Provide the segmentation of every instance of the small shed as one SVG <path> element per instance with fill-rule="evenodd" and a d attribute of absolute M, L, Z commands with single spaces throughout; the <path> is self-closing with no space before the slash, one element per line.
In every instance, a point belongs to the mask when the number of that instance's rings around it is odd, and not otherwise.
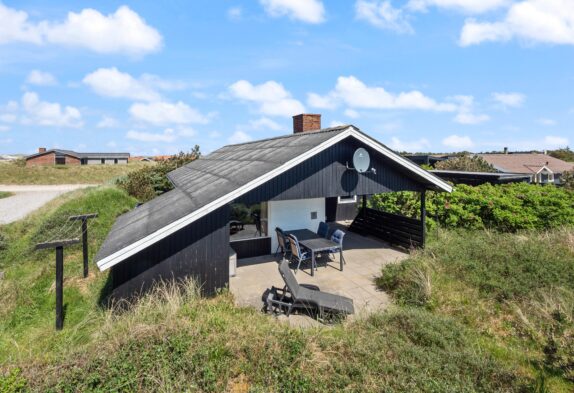
<path fill-rule="evenodd" d="M 319 221 L 327 221 L 329 201 L 353 200 L 356 206 L 349 229 L 382 238 L 406 247 L 424 245 L 424 198 L 426 190 L 451 192 L 450 185 L 351 125 L 320 129 L 320 115 L 299 115 L 294 117 L 294 134 L 223 147 L 168 174 L 174 189 L 140 206 L 118 218 L 96 257 L 98 267 L 102 270 L 111 269 L 113 296 L 119 298 L 129 297 L 151 288 L 156 281 L 190 276 L 198 281 L 204 294 L 212 294 L 228 285 L 230 248 L 238 259 L 273 253 L 277 246 L 275 227 L 286 229 L 306 228 L 316 231 Z M 418 191 L 423 201 L 420 218 L 415 219 L 372 210 L 365 205 L 369 195 L 399 191 Z M 370 159 L 368 171 L 360 173 L 353 168 L 353 155 L 359 149 L 367 150 Z M 235 216 L 243 217 L 239 227 Z"/>

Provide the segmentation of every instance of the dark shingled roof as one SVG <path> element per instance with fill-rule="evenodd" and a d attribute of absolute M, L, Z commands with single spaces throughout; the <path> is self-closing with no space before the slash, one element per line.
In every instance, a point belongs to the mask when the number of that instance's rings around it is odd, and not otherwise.
<path fill-rule="evenodd" d="M 195 206 L 191 199 L 187 197 L 185 193 L 178 189 L 174 189 L 155 198 L 148 202 L 137 207 L 133 210 L 120 216 L 116 221 L 96 257 L 96 261 L 100 260 L 122 249 L 195 210 Z"/>
<path fill-rule="evenodd" d="M 210 200 L 214 200 L 255 179 L 295 158 L 349 128 L 349 126 L 340 126 L 338 127 L 328 128 L 315 132 L 308 132 L 226 146 L 200 159 L 169 173 L 168 177 L 173 184 L 187 193 L 191 198 L 203 200 L 206 195 Z"/>
<path fill-rule="evenodd" d="M 177 188 L 155 198 L 118 218 L 96 257 L 98 261 L 145 237 L 217 199 L 289 161 L 348 128 L 348 126 L 342 126 L 320 130 L 321 131 L 267 139 L 247 143 L 225 146 L 215 151 L 169 173 L 168 178 Z"/>

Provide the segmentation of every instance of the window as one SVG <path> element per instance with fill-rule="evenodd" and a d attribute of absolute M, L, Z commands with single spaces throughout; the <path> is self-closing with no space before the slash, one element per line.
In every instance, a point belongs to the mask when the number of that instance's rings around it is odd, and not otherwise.
<path fill-rule="evenodd" d="M 237 203 L 231 205 L 230 220 L 229 224 L 230 228 L 230 240 L 248 239 L 268 236 L 268 205 L 265 201 L 261 203 L 248 206 L 244 204 Z"/>
<path fill-rule="evenodd" d="M 65 165 L 66 163 L 66 161 L 65 156 L 56 156 L 56 160 L 55 161 L 56 165 Z"/>
<path fill-rule="evenodd" d="M 353 196 L 342 196 L 338 197 L 338 202 L 339 204 L 352 203 L 356 203 L 357 201 L 357 196 L 355 195 Z"/>
<path fill-rule="evenodd" d="M 103 157 L 101 160 L 101 164 L 105 164 L 105 160 Z"/>
<path fill-rule="evenodd" d="M 118 164 L 118 159 L 114 159 L 114 164 Z"/>

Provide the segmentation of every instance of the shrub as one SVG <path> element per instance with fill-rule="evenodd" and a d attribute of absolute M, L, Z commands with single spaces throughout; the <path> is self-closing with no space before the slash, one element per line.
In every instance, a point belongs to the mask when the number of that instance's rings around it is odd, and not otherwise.
<path fill-rule="evenodd" d="M 155 165 L 146 167 L 130 173 L 126 176 L 117 180 L 116 184 L 122 188 L 130 195 L 136 198 L 141 202 L 146 202 L 165 192 L 171 190 L 173 186 L 167 177 L 168 173 L 182 166 L 199 158 L 201 154 L 197 144 L 189 153 L 181 152 L 177 155 L 165 160 L 160 161 Z"/>
<path fill-rule="evenodd" d="M 561 180 L 562 183 L 567 190 L 572 191 L 574 192 L 574 168 L 573 170 L 567 171 L 562 173 Z"/>
<path fill-rule="evenodd" d="M 453 170 L 457 171 L 478 172 L 496 172 L 495 168 L 480 156 L 472 155 L 464 155 L 462 156 L 450 158 L 444 161 L 437 162 L 435 165 L 435 169 L 442 170 Z"/>
<path fill-rule="evenodd" d="M 566 148 L 561 148 L 556 150 L 552 150 L 548 151 L 548 155 L 563 160 L 567 162 L 574 162 L 574 151 L 573 151 L 568 147 L 564 147 Z"/>
<path fill-rule="evenodd" d="M 544 186 L 522 183 L 499 185 L 484 184 L 479 186 L 457 185 L 452 193 L 427 192 L 427 223 L 429 228 L 433 228 L 438 224 L 447 228 L 461 228 L 476 229 L 489 228 L 505 231 L 515 231 L 523 229 L 547 229 L 560 227 L 566 225 L 574 225 L 574 192 L 551 185 Z M 419 214 L 420 206 L 420 199 L 417 193 L 408 192 L 376 194 L 370 200 L 371 207 L 388 212 L 401 214 L 406 216 L 415 217 Z"/>

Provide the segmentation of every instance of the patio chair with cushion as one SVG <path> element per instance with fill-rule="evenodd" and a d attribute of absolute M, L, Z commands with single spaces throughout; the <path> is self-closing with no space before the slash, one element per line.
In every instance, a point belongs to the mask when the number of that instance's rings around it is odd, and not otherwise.
<path fill-rule="evenodd" d="M 328 224 L 324 222 L 320 222 L 319 225 L 317 232 L 317 235 L 324 238 L 327 238 L 329 232 L 329 228 Z"/>
<path fill-rule="evenodd" d="M 274 288 L 269 292 L 273 294 L 265 299 L 267 310 L 271 310 L 278 307 L 283 308 L 288 317 L 294 309 L 304 309 L 308 311 L 316 311 L 321 319 L 327 314 L 338 314 L 349 315 L 354 313 L 354 307 L 352 299 L 342 296 L 320 291 L 318 287 L 313 285 L 299 284 L 289 266 L 287 261 L 283 260 L 279 265 L 279 272 L 285 283 L 285 287 L 282 289 Z"/>
<path fill-rule="evenodd" d="M 311 252 L 307 251 L 302 251 L 298 240 L 296 236 L 290 233 L 288 237 L 290 245 L 291 253 L 291 261 L 297 263 L 297 267 L 295 270 L 296 273 L 298 271 L 302 262 L 308 260 L 310 261 L 313 258 Z M 312 270 L 315 267 L 311 266 Z"/>
<path fill-rule="evenodd" d="M 335 253 L 339 252 L 343 262 L 343 263 L 347 264 L 343 256 L 343 239 L 346 233 L 339 229 L 338 229 L 333 232 L 333 233 L 330 240 L 338 244 L 338 246 L 334 247 L 329 250 L 329 253 L 334 255 Z"/>
<path fill-rule="evenodd" d="M 276 257 L 279 251 L 283 254 L 283 258 L 285 258 L 287 254 L 291 252 L 290 247 L 290 241 L 282 230 L 282 229 L 278 227 L 275 229 L 276 233 L 278 242 L 278 246 L 275 255 Z"/>

